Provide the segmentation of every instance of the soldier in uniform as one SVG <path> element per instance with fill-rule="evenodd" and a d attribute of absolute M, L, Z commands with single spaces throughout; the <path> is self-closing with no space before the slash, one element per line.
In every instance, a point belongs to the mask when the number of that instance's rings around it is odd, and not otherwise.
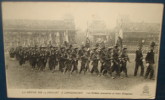
<path fill-rule="evenodd" d="M 33 58 L 33 65 L 32 63 L 33 68 L 35 68 L 37 63 L 37 54 L 35 49 L 34 54 L 32 58 Z"/>
<path fill-rule="evenodd" d="M 64 73 L 68 72 L 67 71 L 71 72 L 72 64 L 71 49 L 70 47 L 68 50 L 67 48 L 67 55 L 65 63 L 65 66 Z"/>
<path fill-rule="evenodd" d="M 118 46 L 115 46 L 113 52 L 113 65 L 110 70 L 110 74 L 112 77 L 112 72 L 116 71 L 116 76 L 119 77 L 120 77 L 120 64 L 119 55 L 119 51 Z M 113 76 L 112 78 L 114 78 Z"/>
<path fill-rule="evenodd" d="M 82 55 L 83 56 L 85 51 L 85 47 L 83 45 L 80 50 L 79 49 L 78 53 L 80 59 Z"/>
<path fill-rule="evenodd" d="M 53 69 L 54 71 L 52 72 L 55 72 L 55 68 L 58 64 L 58 55 L 59 57 L 58 48 L 56 46 L 54 49 L 54 64 Z"/>
<path fill-rule="evenodd" d="M 20 47 L 16 47 L 15 53 L 16 59 L 17 60 L 19 61 L 20 58 L 19 57 Z"/>
<path fill-rule="evenodd" d="M 10 56 L 10 58 L 14 58 L 15 54 L 15 52 L 14 48 L 11 48 L 9 52 Z"/>
<path fill-rule="evenodd" d="M 43 71 L 45 66 L 45 55 L 43 51 L 40 53 L 40 71 Z"/>
<path fill-rule="evenodd" d="M 155 42 L 152 42 L 150 46 L 150 51 L 147 53 L 145 60 L 146 60 L 147 69 L 145 74 L 145 79 L 148 78 L 148 75 L 150 79 L 154 79 L 154 64 L 155 64 L 154 55 L 156 54 L 154 53 L 154 48 L 156 44 L 155 44 Z M 149 75 L 150 75 L 150 76 Z"/>
<path fill-rule="evenodd" d="M 105 75 L 106 73 L 110 73 L 110 69 L 112 65 L 112 48 L 108 48 L 104 61 L 104 65 L 103 63 L 104 67 L 102 71 L 102 74 Z"/>
<path fill-rule="evenodd" d="M 56 59 L 55 62 L 55 66 L 57 66 L 59 62 L 59 48 L 57 47 L 55 47 L 55 55 Z"/>
<path fill-rule="evenodd" d="M 123 71 L 124 72 L 126 77 L 128 77 L 127 72 L 127 61 L 130 61 L 127 53 L 127 48 L 123 48 L 123 50 L 121 56 L 121 64 L 120 73 Z"/>
<path fill-rule="evenodd" d="M 27 58 L 25 46 L 22 51 L 22 64 L 25 64 Z"/>
<path fill-rule="evenodd" d="M 63 70 L 65 66 L 66 57 L 67 57 L 65 52 L 65 48 L 63 47 L 61 47 L 61 51 L 59 55 L 59 69 L 62 73 L 63 71 Z"/>
<path fill-rule="evenodd" d="M 49 59 L 48 63 L 49 65 L 49 69 L 54 71 L 55 70 L 56 60 L 56 55 L 54 50 L 51 50 L 50 54 L 49 55 Z"/>
<path fill-rule="evenodd" d="M 92 60 L 93 55 L 97 52 L 97 48 L 94 48 L 91 52 L 90 57 Z"/>
<path fill-rule="evenodd" d="M 77 69 L 78 65 L 78 48 L 75 48 L 72 53 L 72 58 L 71 56 L 72 60 L 72 67 L 73 67 L 71 71 L 71 75 L 74 71 L 78 72 L 78 67 Z"/>
<path fill-rule="evenodd" d="M 88 57 L 88 53 L 86 52 L 85 51 L 81 57 L 81 65 L 79 73 L 80 75 L 83 70 L 85 75 L 85 73 L 87 68 Z"/>
<path fill-rule="evenodd" d="M 23 53 L 24 57 L 24 63 L 25 65 L 26 61 L 28 61 L 28 50 L 27 46 L 24 50 L 24 55 Z"/>
<path fill-rule="evenodd" d="M 18 58 L 19 62 L 19 64 L 21 67 L 24 61 L 22 60 L 24 60 L 23 51 L 21 47 L 18 52 L 18 54 L 19 60 Z"/>
<path fill-rule="evenodd" d="M 98 66 L 99 60 L 99 56 L 97 52 L 96 51 L 93 55 L 92 60 L 92 66 L 93 64 L 91 71 L 92 75 L 93 73 L 94 71 L 98 76 L 99 74 Z"/>
<path fill-rule="evenodd" d="M 100 51 L 99 54 L 99 56 L 101 64 L 101 68 L 100 72 L 102 73 L 105 67 L 106 58 L 105 60 L 106 56 L 106 51 L 104 46 Z"/>
<path fill-rule="evenodd" d="M 39 53 L 38 58 L 38 65 L 37 65 L 39 70 L 42 71 L 43 71 L 44 67 L 44 52 L 42 47 L 41 46 L 39 51 L 38 55 Z"/>
<path fill-rule="evenodd" d="M 90 70 L 89 66 L 90 62 L 91 52 L 89 48 L 87 48 L 86 53 L 87 51 L 87 56 L 88 58 L 86 66 L 86 71 L 90 72 Z"/>
<path fill-rule="evenodd" d="M 40 67 L 40 60 L 39 62 L 40 58 L 40 47 L 38 48 L 36 48 L 36 62 L 37 68 L 39 71 Z"/>
<path fill-rule="evenodd" d="M 142 46 L 143 45 L 139 45 L 138 50 L 136 50 L 135 64 L 134 76 L 137 76 L 137 74 L 139 66 L 141 67 L 140 77 L 141 76 L 145 75 L 144 74 L 144 70 L 143 59 Z"/>
<path fill-rule="evenodd" d="M 36 62 L 37 58 L 36 57 L 36 51 L 32 51 L 31 59 L 30 57 L 32 69 L 34 69 L 36 65 L 37 60 Z"/>
<path fill-rule="evenodd" d="M 47 64 L 49 53 L 47 49 L 48 48 L 44 48 L 44 52 L 43 50 L 44 56 L 43 69 L 45 69 Z"/>

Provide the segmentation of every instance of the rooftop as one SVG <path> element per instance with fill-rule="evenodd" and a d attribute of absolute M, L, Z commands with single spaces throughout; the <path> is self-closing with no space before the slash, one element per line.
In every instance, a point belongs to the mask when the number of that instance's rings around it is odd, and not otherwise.
<path fill-rule="evenodd" d="M 22 29 L 29 30 L 68 30 L 66 29 L 70 30 L 74 30 L 75 29 L 75 25 L 73 20 L 5 20 L 4 19 L 3 24 L 4 29 L 13 29 L 20 30 L 18 29 L 24 30 Z"/>
<path fill-rule="evenodd" d="M 157 23 L 142 23 L 144 22 L 140 23 L 136 23 L 130 22 L 132 23 L 126 23 L 121 26 L 124 33 L 125 32 L 158 32 L 162 31 L 160 30 L 161 26 L 161 24 Z M 119 26 L 117 26 L 116 29 L 119 29 Z"/>

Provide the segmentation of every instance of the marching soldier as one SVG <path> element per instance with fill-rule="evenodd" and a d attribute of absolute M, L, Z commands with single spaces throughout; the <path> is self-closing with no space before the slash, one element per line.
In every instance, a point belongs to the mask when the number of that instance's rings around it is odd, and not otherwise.
<path fill-rule="evenodd" d="M 150 79 L 154 79 L 154 64 L 155 64 L 154 55 L 156 54 L 154 53 L 154 48 L 156 44 L 155 44 L 155 42 L 152 42 L 150 46 L 150 51 L 147 53 L 145 60 L 146 60 L 147 69 L 145 74 L 145 79 L 148 78 L 148 75 Z M 150 76 L 149 75 L 150 75 Z"/>
<path fill-rule="evenodd" d="M 103 63 L 104 67 L 102 71 L 102 73 L 103 75 L 107 73 L 110 73 L 110 69 L 112 65 L 112 55 L 113 51 L 112 53 L 112 48 L 108 48 L 104 61 L 104 65 Z"/>
<path fill-rule="evenodd" d="M 144 74 L 144 70 L 143 59 L 142 46 L 143 45 L 139 45 L 138 50 L 136 50 L 135 64 L 134 76 L 137 76 L 137 74 L 139 66 L 141 67 L 140 77 L 141 76 L 145 75 Z"/>
<path fill-rule="evenodd" d="M 98 53 L 97 52 L 93 54 L 92 61 L 92 66 L 93 64 L 91 71 L 92 75 L 94 71 L 98 76 L 99 74 L 98 66 L 99 60 Z"/>
<path fill-rule="evenodd" d="M 55 68 L 58 64 L 58 58 L 59 54 L 58 49 L 56 46 L 54 49 L 54 63 L 55 61 L 53 68 L 54 71 L 53 72 L 55 71 Z"/>
<path fill-rule="evenodd" d="M 19 60 L 18 58 L 19 62 L 19 64 L 21 67 L 24 62 L 23 59 L 24 61 L 24 57 L 22 48 L 20 48 L 18 52 L 18 54 Z"/>
<path fill-rule="evenodd" d="M 26 64 L 25 63 L 27 59 L 27 55 L 25 47 L 24 47 L 22 51 L 22 64 Z"/>
<path fill-rule="evenodd" d="M 91 53 L 90 56 L 92 57 L 90 57 L 92 60 L 93 55 L 97 52 L 97 48 L 94 48 Z"/>
<path fill-rule="evenodd" d="M 32 56 L 33 58 L 33 63 L 34 69 L 36 67 L 37 63 L 37 56 L 36 47 L 34 50 L 34 55 Z M 29 59 L 31 58 L 29 57 L 28 57 Z M 30 54 L 29 53 L 29 55 L 30 55 Z"/>
<path fill-rule="evenodd" d="M 55 51 L 52 50 L 49 55 L 49 61 L 48 62 L 50 71 L 51 70 L 53 70 L 53 72 L 54 72 L 56 64 L 56 56 Z"/>
<path fill-rule="evenodd" d="M 119 51 L 118 46 L 115 46 L 114 50 L 113 51 L 113 65 L 110 70 L 110 74 L 112 77 L 112 72 L 116 71 L 114 72 L 116 72 L 116 76 L 119 77 L 120 77 L 120 64 L 119 55 Z M 113 76 L 112 78 L 114 78 Z"/>
<path fill-rule="evenodd" d="M 43 50 L 44 56 L 44 60 L 43 64 L 44 64 L 43 68 L 45 69 L 46 67 L 49 55 L 49 53 L 47 49 L 48 48 L 44 48 L 44 52 Z"/>
<path fill-rule="evenodd" d="M 89 48 L 87 48 L 86 53 L 87 51 L 87 56 L 88 58 L 86 66 L 86 71 L 90 72 L 90 70 L 89 66 L 90 62 L 91 52 Z"/>
<path fill-rule="evenodd" d="M 66 57 L 67 57 L 65 53 L 65 48 L 63 47 L 61 47 L 61 51 L 59 55 L 59 69 L 62 73 L 63 71 L 63 70 L 65 66 Z"/>
<path fill-rule="evenodd" d="M 100 50 L 99 54 L 100 58 L 99 56 L 101 64 L 101 68 L 100 72 L 102 73 L 102 72 L 105 67 L 104 63 L 105 65 L 106 52 L 105 47 L 104 47 Z"/>
<path fill-rule="evenodd" d="M 15 53 L 16 57 L 16 60 L 18 60 L 18 62 L 20 58 L 20 54 L 19 53 L 21 49 L 21 47 L 16 47 Z"/>
<path fill-rule="evenodd" d="M 65 66 L 64 73 L 68 72 L 67 71 L 71 72 L 72 64 L 71 52 L 71 48 L 67 49 L 67 58 L 66 56 Z"/>
<path fill-rule="evenodd" d="M 15 54 L 14 48 L 11 48 L 9 52 L 10 56 L 10 58 L 14 58 Z"/>
<path fill-rule="evenodd" d="M 37 48 L 36 51 L 36 64 L 38 71 L 40 68 L 40 60 L 39 62 L 40 58 L 40 48 Z"/>
<path fill-rule="evenodd" d="M 85 47 L 83 46 L 82 46 L 78 53 L 80 59 L 81 57 L 82 56 L 83 56 L 85 51 Z"/>
<path fill-rule="evenodd" d="M 32 69 L 34 69 L 36 65 L 37 60 L 36 55 L 36 51 L 33 51 L 30 58 Z"/>
<path fill-rule="evenodd" d="M 42 51 L 43 53 L 41 46 L 38 51 L 37 60 L 37 64 L 38 70 L 41 70 L 42 62 L 43 64 L 42 59 L 43 59 L 42 56 L 43 56 Z"/>
<path fill-rule="evenodd" d="M 74 71 L 78 72 L 78 67 L 77 69 L 78 65 L 78 48 L 75 48 L 72 53 L 72 66 L 71 75 Z"/>
<path fill-rule="evenodd" d="M 45 65 L 44 61 L 45 63 L 44 59 L 45 61 L 45 56 L 43 50 L 41 53 L 40 51 L 39 64 L 39 70 L 42 71 L 44 70 L 44 63 Z"/>
<path fill-rule="evenodd" d="M 89 53 L 85 52 L 84 52 L 82 57 L 81 55 L 81 65 L 79 74 L 81 74 L 82 71 L 84 71 L 84 75 L 85 74 L 87 67 L 87 63 L 89 59 L 88 60 L 88 55 L 87 54 Z"/>
<path fill-rule="evenodd" d="M 123 71 L 124 72 L 126 77 L 128 77 L 127 72 L 127 61 L 130 61 L 127 53 L 127 48 L 123 48 L 123 50 L 121 56 L 121 64 L 120 73 Z"/>

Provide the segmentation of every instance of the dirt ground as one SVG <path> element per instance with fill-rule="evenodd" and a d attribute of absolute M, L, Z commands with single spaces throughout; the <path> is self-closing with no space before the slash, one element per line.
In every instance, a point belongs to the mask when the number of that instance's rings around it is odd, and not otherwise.
<path fill-rule="evenodd" d="M 73 75 L 71 77 L 68 73 L 64 74 L 59 71 L 58 72 L 58 67 L 57 65 L 56 70 L 53 74 L 47 67 L 46 70 L 42 72 L 37 70 L 31 70 L 31 68 L 28 62 L 24 65 L 23 66 L 19 66 L 18 61 L 11 59 L 6 53 L 6 70 L 7 84 L 8 88 L 19 89 L 72 89 L 91 90 L 124 90 L 131 89 L 131 87 L 135 86 L 141 83 L 148 82 L 153 82 L 154 84 L 154 80 L 144 79 L 144 77 L 140 77 L 139 72 L 137 77 L 134 77 L 133 74 L 135 65 L 134 58 L 135 55 L 131 54 L 130 57 L 131 63 L 128 63 L 128 67 L 127 65 L 128 71 L 128 78 L 124 78 L 124 73 L 122 73 L 123 78 L 112 79 L 110 76 L 102 76 L 98 77 L 96 74 L 86 73 L 85 75 L 83 74 L 79 74 L 73 73 Z M 146 66 L 145 69 L 146 71 Z"/>

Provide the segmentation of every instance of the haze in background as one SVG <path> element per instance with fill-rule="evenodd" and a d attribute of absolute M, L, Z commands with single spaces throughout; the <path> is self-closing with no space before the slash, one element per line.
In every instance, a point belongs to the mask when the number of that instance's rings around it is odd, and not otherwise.
<path fill-rule="evenodd" d="M 74 17 L 76 28 L 83 29 L 81 30 L 86 29 L 88 23 L 89 23 L 93 20 L 100 20 L 104 21 L 108 29 L 113 29 L 116 25 L 117 19 L 121 17 L 125 17 L 132 21 L 137 22 L 143 22 L 143 21 L 151 23 L 161 23 L 162 19 L 162 10 L 163 4 L 162 6 L 154 4 L 128 3 L 102 3 L 80 2 L 75 2 L 77 3 L 69 2 L 19 2 L 12 2 L 14 3 L 8 2 L 4 2 L 3 1 L 2 6 L 3 19 L 21 19 L 42 20 L 56 20 L 63 19 L 65 16 L 66 18 L 70 16 Z"/>

